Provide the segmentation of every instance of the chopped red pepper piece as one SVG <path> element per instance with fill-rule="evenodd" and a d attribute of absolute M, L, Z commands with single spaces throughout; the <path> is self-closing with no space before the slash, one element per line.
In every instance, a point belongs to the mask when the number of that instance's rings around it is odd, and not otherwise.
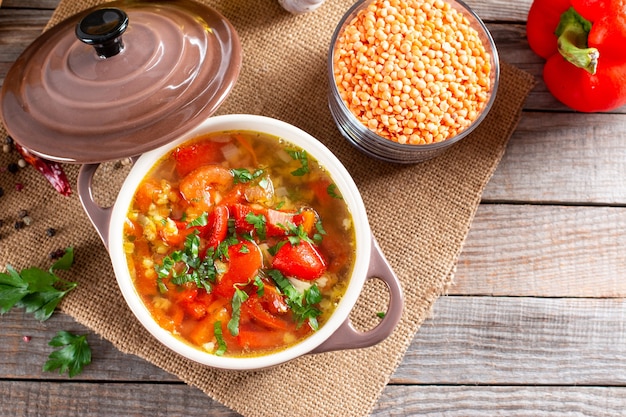
<path fill-rule="evenodd" d="M 214 289 L 214 293 L 223 297 L 232 298 L 235 292 L 234 284 L 244 284 L 253 280 L 258 271 L 262 266 L 262 255 L 260 250 L 257 245 L 252 242 L 244 241 L 228 247 L 228 269 L 221 278 L 219 282 Z"/>
<path fill-rule="evenodd" d="M 208 247 L 215 248 L 226 238 L 228 231 L 228 227 L 229 211 L 227 207 L 223 205 L 217 205 L 208 217 L 208 224 L 204 231 L 204 237 L 208 239 Z"/>
<path fill-rule="evenodd" d="M 313 280 L 319 278 L 326 270 L 326 263 L 316 248 L 310 243 L 306 241 L 301 241 L 296 245 L 292 245 L 291 242 L 286 242 L 277 252 L 273 260 L 273 267 L 282 273 L 287 276 L 292 276 L 304 280 Z"/>

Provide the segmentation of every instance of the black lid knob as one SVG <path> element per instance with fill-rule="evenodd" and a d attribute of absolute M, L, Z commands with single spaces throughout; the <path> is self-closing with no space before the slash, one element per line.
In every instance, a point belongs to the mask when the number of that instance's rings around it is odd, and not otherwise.
<path fill-rule="evenodd" d="M 78 39 L 85 43 L 93 46 L 100 57 L 107 58 L 114 56 L 123 50 L 124 46 L 121 36 L 128 27 L 129 19 L 127 15 L 123 10 L 115 8 L 104 8 L 93 11 L 83 18 L 76 26 L 76 35 Z"/>

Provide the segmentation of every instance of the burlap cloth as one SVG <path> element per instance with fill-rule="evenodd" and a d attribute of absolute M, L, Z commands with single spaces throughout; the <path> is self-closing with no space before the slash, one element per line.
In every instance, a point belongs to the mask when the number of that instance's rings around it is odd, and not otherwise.
<path fill-rule="evenodd" d="M 406 304 L 402 320 L 392 336 L 375 347 L 307 356 L 271 369 L 254 372 L 220 371 L 198 365 L 166 350 L 141 327 L 121 298 L 107 253 L 83 211 L 76 194 L 68 198 L 56 193 L 48 183 L 29 166 L 14 174 L 0 170 L 0 185 L 5 191 L 1 198 L 0 265 L 10 264 L 18 268 L 34 265 L 49 267 L 48 252 L 73 245 L 76 256 L 74 267 L 65 277 L 80 284 L 61 304 L 62 310 L 110 341 L 121 351 L 142 357 L 203 391 L 216 400 L 246 416 L 355 416 L 369 414 L 435 301 L 452 282 L 455 265 L 486 184 L 504 153 L 508 139 L 517 125 L 523 103 L 534 82 L 530 75 L 502 62 L 500 85 L 495 106 L 482 125 L 465 140 L 434 160 L 419 165 L 399 166 L 378 162 L 359 153 L 339 135 L 327 107 L 326 55 L 333 29 L 353 0 L 330 0 L 315 12 L 295 17 L 284 11 L 275 0 L 215 0 L 207 2 L 226 16 L 236 28 L 243 44 L 244 62 L 240 79 L 218 113 L 253 113 L 278 118 L 300 127 L 326 144 L 348 168 L 363 195 L 373 232 L 402 282 Z M 368 283 L 352 316 L 355 323 L 365 328 L 377 323 L 376 311 L 384 310 L 386 295 L 379 294 L 380 286 Z M 96 198 L 103 204 L 111 204 L 127 171 L 111 163 L 102 165 L 96 178 Z M 51 20 L 49 26 L 78 11 L 101 2 L 97 0 L 62 0 Z M 32 223 L 19 231 L 13 228 L 21 210 L 27 210 Z M 70 165 L 65 167 L 75 189 L 78 166 Z M 16 153 L 1 154 L 3 167 L 17 159 Z M 58 229 L 54 237 L 45 236 L 48 226 Z"/>

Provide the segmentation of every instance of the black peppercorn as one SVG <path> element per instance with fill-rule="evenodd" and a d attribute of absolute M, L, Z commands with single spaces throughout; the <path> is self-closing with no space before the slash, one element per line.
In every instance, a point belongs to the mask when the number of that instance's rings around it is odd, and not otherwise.
<path fill-rule="evenodd" d="M 10 173 L 14 174 L 18 172 L 19 170 L 19 165 L 16 163 L 9 163 L 7 167 L 7 169 Z"/>
<path fill-rule="evenodd" d="M 51 227 L 46 230 L 46 234 L 48 237 L 52 237 L 56 235 L 56 229 L 55 229 Z"/>
<path fill-rule="evenodd" d="M 24 218 L 28 216 L 28 211 L 24 209 L 23 209 L 19 211 L 18 216 L 18 217 L 23 219 Z"/>
<path fill-rule="evenodd" d="M 0 189 L 0 197 L 4 196 L 4 190 L 1 186 Z"/>
<path fill-rule="evenodd" d="M 49 257 L 54 260 L 54 259 L 58 259 L 65 255 L 65 250 L 63 249 L 56 249 L 49 254 Z"/>
<path fill-rule="evenodd" d="M 16 230 L 20 230 L 23 229 L 26 225 L 24 221 L 20 220 L 19 220 L 14 223 L 14 227 Z"/>

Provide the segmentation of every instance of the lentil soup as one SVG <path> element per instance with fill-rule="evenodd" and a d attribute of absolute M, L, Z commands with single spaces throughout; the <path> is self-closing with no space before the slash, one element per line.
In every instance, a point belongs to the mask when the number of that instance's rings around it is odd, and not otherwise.
<path fill-rule="evenodd" d="M 354 266 L 355 250 L 355 235 L 351 214 L 328 173 L 304 150 L 273 136 L 247 131 L 230 131 L 203 135 L 176 148 L 161 159 L 142 180 L 134 195 L 124 227 L 124 248 L 130 273 L 137 291 L 146 306 L 159 325 L 189 344 L 214 354 L 234 357 L 262 355 L 284 349 L 302 340 L 324 325 L 344 294 Z"/>
<path fill-rule="evenodd" d="M 442 142 L 463 132 L 476 120 L 489 101 L 491 90 L 491 58 L 479 35 L 463 12 L 444 0 L 373 0 L 360 10 L 345 26 L 337 38 L 332 59 L 334 81 L 342 101 L 362 125 L 382 138 L 402 144 L 416 145 Z"/>

